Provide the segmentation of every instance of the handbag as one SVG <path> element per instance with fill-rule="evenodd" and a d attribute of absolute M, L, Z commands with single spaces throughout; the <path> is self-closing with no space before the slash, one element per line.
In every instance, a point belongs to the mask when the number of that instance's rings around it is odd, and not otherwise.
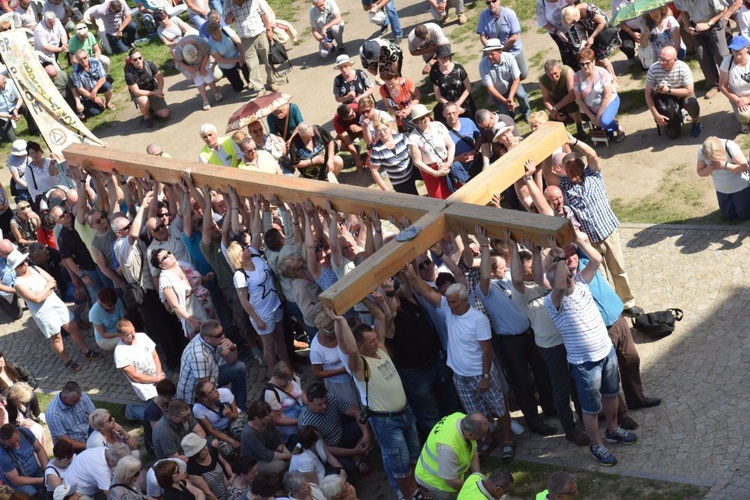
<path fill-rule="evenodd" d="M 656 49 L 655 51 L 654 47 L 650 44 L 645 47 L 638 47 L 638 56 L 641 63 L 644 69 L 647 69 L 656 62 L 657 58 Z"/>
<path fill-rule="evenodd" d="M 132 309 L 136 308 L 144 303 L 146 294 L 147 293 L 141 281 L 142 269 L 138 272 L 138 279 L 136 282 L 127 284 L 123 292 L 123 301 L 127 309 Z M 146 265 L 143 252 L 140 244 L 136 241 L 137 249 L 141 257 L 141 266 Z"/>
<path fill-rule="evenodd" d="M 683 317 L 683 310 L 675 308 L 671 308 L 666 310 L 639 315 L 631 319 L 634 328 L 646 334 L 655 336 L 664 337 L 669 335 L 674 331 L 676 321 L 680 321 Z"/>
<path fill-rule="evenodd" d="M 603 47 L 608 47 L 612 44 L 615 39 L 617 39 L 617 45 L 621 45 L 621 42 L 619 38 L 619 28 L 617 27 L 609 25 L 601 31 L 597 36 L 594 41 L 594 43 Z"/>

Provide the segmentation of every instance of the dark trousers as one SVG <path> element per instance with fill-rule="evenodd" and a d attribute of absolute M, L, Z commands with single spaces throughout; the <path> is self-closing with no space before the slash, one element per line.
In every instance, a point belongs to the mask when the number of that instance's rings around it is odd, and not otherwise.
<path fill-rule="evenodd" d="M 421 437 L 426 438 L 434 425 L 443 417 L 460 410 L 460 401 L 453 382 L 453 374 L 440 353 L 435 355 L 432 360 L 417 368 L 411 369 L 396 368 L 402 381 L 408 402 L 416 417 L 418 430 Z"/>
<path fill-rule="evenodd" d="M 667 136 L 671 139 L 675 139 L 680 136 L 681 128 L 681 121 L 680 110 L 685 109 L 692 120 L 697 120 L 700 116 L 700 106 L 698 101 L 694 95 L 682 98 L 678 98 L 670 95 L 658 94 L 653 94 L 654 105 L 657 111 L 662 115 L 668 117 L 668 123 L 666 129 Z"/>
<path fill-rule="evenodd" d="M 227 69 L 220 67 L 221 72 L 228 80 L 232 86 L 233 90 L 238 92 L 242 91 L 246 83 L 249 83 L 250 78 L 249 75 L 249 69 L 247 64 L 241 65 L 237 64 L 232 68 Z M 242 78 L 242 77 L 244 77 L 244 83 Z"/>
<path fill-rule="evenodd" d="M 397 184 L 392 184 L 394 191 L 402 194 L 406 194 L 419 195 L 416 185 L 415 180 L 421 180 L 421 176 L 417 167 L 411 166 L 412 170 L 412 175 L 405 181 L 401 183 Z"/>
<path fill-rule="evenodd" d="M 566 350 L 563 343 L 559 345 L 549 348 L 544 348 L 538 347 L 539 352 L 547 368 L 552 384 L 552 388 L 553 400 L 558 419 L 565 432 L 573 431 L 576 425 L 572 410 L 570 406 L 571 398 L 571 388 L 569 368 Z"/>
<path fill-rule="evenodd" d="M 627 405 L 629 407 L 641 404 L 646 401 L 643 393 L 640 370 L 640 358 L 635 344 L 633 340 L 627 320 L 621 315 L 615 323 L 608 328 L 608 333 L 610 338 L 614 345 L 618 361 L 621 383 Z"/>
<path fill-rule="evenodd" d="M 349 419 L 342 422 L 343 433 L 340 442 L 334 446 L 336 447 L 348 449 L 353 449 L 357 444 L 363 435 L 361 430 L 356 421 L 352 419 Z M 353 477 L 356 467 L 354 460 L 350 456 L 342 457 L 336 457 L 346 471 L 349 477 Z"/>
<path fill-rule="evenodd" d="M 718 87 L 719 77 L 719 67 L 724 58 L 729 56 L 725 32 L 726 22 L 722 19 L 713 27 L 710 30 L 693 35 L 694 47 L 699 64 L 709 87 Z"/>
<path fill-rule="evenodd" d="M 521 335 L 496 335 L 493 343 L 496 347 L 495 352 L 501 359 L 501 363 L 504 368 L 516 396 L 516 400 L 527 422 L 532 423 L 539 418 L 532 382 L 528 372 L 530 366 L 536 383 L 539 395 L 539 401 L 545 413 L 553 414 L 555 410 L 554 400 L 550 375 L 534 341 L 533 331 L 530 329 Z"/>
<path fill-rule="evenodd" d="M 122 29 L 122 37 L 120 38 L 106 33 L 107 42 L 108 41 L 113 54 L 126 53 L 136 38 L 137 34 L 137 24 L 132 20 L 127 26 Z"/>
<path fill-rule="evenodd" d="M 22 316 L 22 312 L 18 302 L 18 297 L 14 293 L 10 302 L 3 297 L 0 297 L 0 310 L 8 316 L 14 321 L 18 319 Z"/>
<path fill-rule="evenodd" d="M 167 358 L 167 365 L 171 368 L 179 366 L 183 349 L 187 344 L 187 340 L 184 335 L 182 327 L 176 316 L 168 312 L 163 304 L 160 300 L 158 294 L 155 290 L 147 290 L 143 305 L 143 314 L 146 326 L 146 333 L 153 341 L 161 346 Z"/>
<path fill-rule="evenodd" d="M 747 187 L 736 193 L 725 193 L 717 192 L 717 198 L 722 218 L 729 220 L 735 219 L 746 220 L 750 218 L 750 187 Z"/>
<path fill-rule="evenodd" d="M 635 41 L 631 35 L 624 30 L 621 29 L 619 33 L 622 43 L 620 48 L 622 52 L 626 55 L 628 59 L 633 59 L 636 55 L 637 48 L 639 45 L 639 43 Z"/>

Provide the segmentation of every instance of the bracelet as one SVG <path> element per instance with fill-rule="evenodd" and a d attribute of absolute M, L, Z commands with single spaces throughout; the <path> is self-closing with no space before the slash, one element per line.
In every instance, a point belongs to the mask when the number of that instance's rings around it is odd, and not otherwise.
<path fill-rule="evenodd" d="M 574 143 L 571 145 L 576 146 L 578 144 L 579 140 L 580 139 L 576 138 Z"/>

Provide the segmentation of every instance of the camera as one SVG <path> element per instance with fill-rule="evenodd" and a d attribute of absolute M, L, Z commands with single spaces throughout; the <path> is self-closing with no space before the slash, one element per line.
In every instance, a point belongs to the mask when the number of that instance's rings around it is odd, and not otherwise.
<path fill-rule="evenodd" d="M 372 412 L 368 406 L 363 406 L 361 409 L 358 421 L 359 421 L 359 423 L 363 425 L 367 424 L 368 420 L 372 416 Z"/>

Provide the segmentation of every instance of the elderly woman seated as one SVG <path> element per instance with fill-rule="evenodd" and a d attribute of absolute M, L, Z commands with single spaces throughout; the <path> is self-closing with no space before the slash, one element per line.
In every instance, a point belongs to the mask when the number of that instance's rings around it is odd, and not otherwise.
<path fill-rule="evenodd" d="M 139 458 L 140 454 L 136 437 L 127 431 L 118 423 L 108 410 L 104 409 L 95 409 L 89 416 L 89 424 L 94 430 L 89 436 L 86 443 L 87 449 L 99 447 L 109 448 L 113 445 L 119 443 L 124 443 L 131 449 L 131 453 L 134 457 Z"/>

